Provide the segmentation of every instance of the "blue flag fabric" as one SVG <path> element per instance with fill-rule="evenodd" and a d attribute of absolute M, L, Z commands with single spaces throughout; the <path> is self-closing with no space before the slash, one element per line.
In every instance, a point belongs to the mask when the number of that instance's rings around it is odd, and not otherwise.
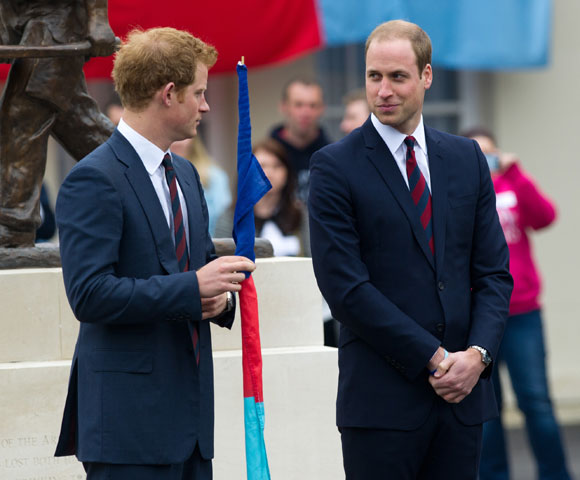
<path fill-rule="evenodd" d="M 233 237 L 236 244 L 235 254 L 244 256 L 254 261 L 255 228 L 253 210 L 254 205 L 270 190 L 271 186 L 258 161 L 252 153 L 251 140 L 251 129 L 247 73 L 247 66 L 238 63 L 237 70 L 239 87 L 238 110 L 239 114 L 237 167 L 238 177 L 237 200 L 234 217 Z M 246 272 L 246 277 L 250 276 Z"/>

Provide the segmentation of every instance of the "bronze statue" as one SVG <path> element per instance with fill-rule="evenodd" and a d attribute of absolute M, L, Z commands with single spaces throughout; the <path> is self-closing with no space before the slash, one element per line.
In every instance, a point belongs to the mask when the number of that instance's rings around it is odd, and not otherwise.
<path fill-rule="evenodd" d="M 0 247 L 34 247 L 35 232 L 40 220 L 38 203 L 45 169 L 48 137 L 51 135 L 78 161 L 107 139 L 115 127 L 99 110 L 94 100 L 88 95 L 83 70 L 84 63 L 89 56 L 109 56 L 115 51 L 115 36 L 108 23 L 107 0 L 0 0 L 0 61 L 13 62 L 0 103 Z"/>

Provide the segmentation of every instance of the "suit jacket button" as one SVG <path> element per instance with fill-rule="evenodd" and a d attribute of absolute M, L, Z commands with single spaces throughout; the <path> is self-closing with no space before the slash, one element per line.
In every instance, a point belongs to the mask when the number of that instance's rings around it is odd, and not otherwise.
<path fill-rule="evenodd" d="M 438 288 L 441 292 L 442 291 L 445 289 L 445 285 L 443 281 L 439 281 L 441 282 L 438 282 Z"/>
<path fill-rule="evenodd" d="M 445 327 L 443 323 L 438 323 L 436 326 L 436 328 L 437 332 L 442 333 L 444 331 Z"/>

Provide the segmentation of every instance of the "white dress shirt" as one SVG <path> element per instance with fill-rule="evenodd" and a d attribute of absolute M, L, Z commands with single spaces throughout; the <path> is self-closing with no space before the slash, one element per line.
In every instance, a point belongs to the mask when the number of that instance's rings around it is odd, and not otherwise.
<path fill-rule="evenodd" d="M 171 201 L 169 189 L 165 175 L 165 170 L 162 164 L 163 159 L 166 153 L 172 153 L 168 150 L 165 152 L 137 132 L 125 122 L 122 118 L 117 127 L 120 133 L 126 138 L 137 153 L 148 173 L 166 218 L 167 224 L 171 231 L 173 242 L 175 242 L 175 238 L 173 232 L 173 214 L 171 206 Z M 187 208 L 179 182 L 177 182 L 177 186 L 182 212 L 187 244 L 189 245 L 189 234 Z"/>
<path fill-rule="evenodd" d="M 407 148 L 404 142 L 407 135 L 400 132 L 392 127 L 382 124 L 374 114 L 371 114 L 371 120 L 373 125 L 389 149 L 394 158 L 408 188 L 409 186 L 406 168 L 406 154 Z M 430 175 L 428 163 L 428 155 L 423 120 L 422 115 L 420 121 L 412 135 L 415 139 L 415 155 L 418 166 L 425 179 L 431 193 Z"/>

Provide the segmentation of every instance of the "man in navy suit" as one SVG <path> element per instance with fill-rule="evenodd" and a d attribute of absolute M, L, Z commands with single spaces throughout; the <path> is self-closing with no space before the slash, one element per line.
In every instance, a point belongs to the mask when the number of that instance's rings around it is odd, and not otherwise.
<path fill-rule="evenodd" d="M 423 125 L 422 109 L 425 93 L 432 81 L 430 37 L 415 24 L 395 20 L 376 27 L 366 43 L 366 92 L 372 116 L 343 140 L 318 151 L 311 159 L 311 186 L 309 202 L 313 264 L 317 280 L 335 318 L 341 323 L 339 346 L 339 381 L 336 420 L 341 434 L 346 479 L 361 479 L 477 479 L 482 422 L 498 414 L 489 375 L 503 332 L 512 285 L 508 267 L 508 252 L 496 212 L 494 191 L 486 161 L 475 142 L 433 130 Z"/>
<path fill-rule="evenodd" d="M 62 428 L 56 455 L 75 455 L 83 462 L 89 479 L 157 480 L 210 479 L 212 475 L 213 439 L 213 370 L 209 320 L 231 329 L 234 312 L 233 294 L 247 271 L 254 271 L 254 263 L 243 257 L 216 257 L 208 230 L 208 215 L 198 174 L 190 162 L 169 152 L 171 143 L 194 136 L 202 115 L 210 109 L 205 99 L 208 71 L 217 58 L 216 50 L 188 33 L 169 28 L 132 32 L 116 57 L 113 76 L 126 112 L 109 140 L 86 157 L 73 168 L 61 187 L 56 207 L 65 288 L 72 308 L 81 325 L 74 356 Z"/>

